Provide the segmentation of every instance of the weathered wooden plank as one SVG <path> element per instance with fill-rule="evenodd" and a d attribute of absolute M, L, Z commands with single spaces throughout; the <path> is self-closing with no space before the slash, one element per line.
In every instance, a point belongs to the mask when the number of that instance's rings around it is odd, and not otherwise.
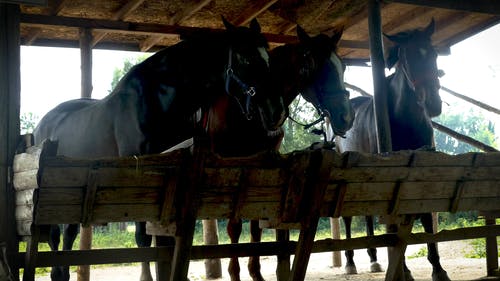
<path fill-rule="evenodd" d="M 418 151 L 414 151 L 413 156 L 413 166 L 416 167 L 466 167 L 472 165 L 473 161 L 477 154 L 475 153 L 468 153 L 456 155 L 451 155 L 444 153 L 440 152 Z"/>
<path fill-rule="evenodd" d="M 165 175 L 169 172 L 161 169 L 153 169 L 149 167 L 135 168 L 136 167 L 124 168 L 105 167 L 98 169 L 98 185 L 103 186 L 118 186 L 122 187 L 127 186 L 139 186 L 143 187 L 156 186 L 162 186 L 164 183 L 164 179 Z"/>
<path fill-rule="evenodd" d="M 61 187 L 82 187 L 87 184 L 88 172 L 88 166 L 79 167 L 71 166 L 54 167 L 52 166 L 44 166 L 43 171 L 39 185 L 40 188 Z"/>
<path fill-rule="evenodd" d="M 65 187 L 58 187 L 56 188 L 41 188 L 37 190 L 38 194 L 38 201 L 41 206 L 62 205 L 75 205 L 82 204 L 83 200 L 84 192 L 84 188 L 82 187 L 69 188 Z"/>
<path fill-rule="evenodd" d="M 42 204 L 37 207 L 37 211 L 35 212 L 34 223 L 39 225 L 46 224 L 54 224 L 79 223 L 81 220 L 81 205 L 51 205 L 47 206 Z"/>
<path fill-rule="evenodd" d="M 109 205 L 111 204 L 103 205 L 99 205 L 95 204 L 93 211 L 93 214 L 91 223 L 119 222 L 128 221 L 156 221 L 160 220 L 160 214 L 161 210 L 159 205 L 147 204 L 129 204 Z"/>
<path fill-rule="evenodd" d="M 161 204 L 162 197 L 163 191 L 161 187 L 152 187 L 148 186 L 130 187 L 126 186 L 124 187 L 100 187 L 96 193 L 95 205 L 96 204 L 102 205 L 107 204 L 157 204 L 155 205 Z"/>

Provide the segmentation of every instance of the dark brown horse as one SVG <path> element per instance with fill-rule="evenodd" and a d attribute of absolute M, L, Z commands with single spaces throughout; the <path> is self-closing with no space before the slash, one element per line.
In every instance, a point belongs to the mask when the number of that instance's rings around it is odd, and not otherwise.
<path fill-rule="evenodd" d="M 395 66 L 395 72 L 387 78 L 387 101 L 393 151 L 412 149 L 430 148 L 434 146 L 431 118 L 440 115 L 442 102 L 439 93 L 439 73 L 436 62 L 437 53 L 431 43 L 431 37 L 434 32 L 435 25 L 433 20 L 427 27 L 385 36 L 395 45 L 389 51 L 387 61 L 388 68 Z M 377 153 L 377 142 L 373 106 L 373 99 L 369 97 L 359 97 L 352 100 L 356 115 L 353 127 L 347 134 L 345 138 L 336 138 L 337 148 L 339 152 L 350 151 Z M 433 267 L 432 277 L 434 281 L 450 280 L 440 264 L 436 243 L 428 243 L 428 259 Z M 430 213 L 418 215 L 426 232 L 432 233 L 432 217 Z M 356 273 L 352 250 L 347 250 L 346 255 L 347 259 L 346 268 L 347 273 Z M 376 249 L 368 249 L 371 261 L 374 265 L 373 270 L 381 269 L 377 262 Z M 346 236 L 350 238 L 351 217 L 343 217 L 346 229 Z M 373 221 L 372 217 L 367 217 L 367 229 L 368 235 L 373 235 Z M 414 280 L 405 264 L 405 272 L 406 280 Z"/>
<path fill-rule="evenodd" d="M 332 37 L 321 34 L 310 38 L 302 28 L 298 26 L 297 31 L 300 43 L 294 44 L 289 44 L 273 49 L 270 55 L 270 64 L 274 93 L 282 97 L 287 107 L 300 93 L 308 101 L 312 103 L 323 115 L 331 120 L 334 132 L 339 135 L 344 135 L 352 125 L 354 118 L 354 112 L 349 99 L 349 93 L 345 88 L 343 81 L 344 67 L 340 58 L 337 54 L 337 44 L 343 32 L 338 30 Z M 205 126 L 212 143 L 212 150 L 224 156 L 248 156 L 261 151 L 279 149 L 283 136 L 283 132 L 274 132 L 270 134 L 257 124 L 243 127 L 239 125 L 241 116 L 237 111 L 235 106 L 228 106 L 234 101 L 224 96 L 215 103 L 216 107 L 210 109 Z M 241 219 L 236 217 L 229 221 L 227 230 L 232 243 L 237 243 L 242 230 Z M 248 267 L 253 280 L 260 281 L 264 280 L 260 272 L 259 257 L 250 257 Z M 258 221 L 250 221 L 251 242 L 260 242 L 262 231 L 258 225 Z M 230 262 L 229 271 L 232 281 L 240 280 L 239 276 L 240 268 L 238 260 L 235 256 Z"/>
<path fill-rule="evenodd" d="M 198 109 L 210 107 L 221 96 L 226 97 L 236 104 L 241 127 L 250 119 L 266 131 L 275 131 L 283 121 L 285 113 L 281 97 L 275 100 L 270 96 L 269 81 L 270 74 L 266 40 L 260 31 L 260 27 L 256 20 L 251 22 L 250 27 L 236 27 L 224 20 L 226 31 L 222 33 L 213 33 L 194 36 L 157 53 L 130 70 L 111 94 L 101 100 L 82 99 L 69 101 L 58 106 L 45 115 L 34 131 L 35 140 L 37 144 L 46 139 L 59 140 L 58 155 L 85 158 L 126 156 L 159 153 L 195 134 L 192 117 Z M 148 247 L 151 243 L 151 236 L 145 234 L 145 223 L 136 223 L 136 242 L 141 247 Z M 71 225 L 64 230 L 63 250 L 70 250 L 78 231 L 78 225 Z M 52 280 L 69 280 L 69 267 L 53 267 L 51 274 Z M 56 225 L 51 228 L 50 246 L 52 250 L 57 250 L 60 240 L 60 227 Z M 141 280 L 152 280 L 148 263 L 142 263 Z"/>

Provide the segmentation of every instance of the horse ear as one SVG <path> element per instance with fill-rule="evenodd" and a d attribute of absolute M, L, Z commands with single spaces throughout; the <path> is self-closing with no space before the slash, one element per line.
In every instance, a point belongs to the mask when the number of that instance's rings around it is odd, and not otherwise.
<path fill-rule="evenodd" d="M 435 31 L 435 21 L 433 17 L 431 21 L 429 24 L 424 30 L 424 34 L 425 34 L 430 38 Z"/>
<path fill-rule="evenodd" d="M 404 43 L 407 39 L 408 38 L 407 34 L 403 33 L 399 33 L 394 35 L 390 35 L 383 33 L 384 36 L 391 41 L 395 43 L 400 44 Z"/>
<path fill-rule="evenodd" d="M 228 21 L 226 19 L 223 15 L 222 18 L 222 20 L 226 29 L 230 31 L 235 29 L 235 26 Z"/>
<path fill-rule="evenodd" d="M 331 37 L 332 43 L 335 45 L 337 45 L 339 42 L 342 36 L 344 30 L 344 26 L 339 27 L 341 28 L 336 29 Z"/>
<path fill-rule="evenodd" d="M 250 25 L 250 29 L 254 31 L 255 32 L 259 33 L 261 32 L 261 28 L 259 23 L 258 22 L 256 18 L 255 18 L 251 20 Z"/>
<path fill-rule="evenodd" d="M 310 37 L 306 32 L 301 26 L 297 24 L 297 28 L 296 28 L 298 39 L 299 37 L 299 41 L 303 43 L 309 41 Z"/>

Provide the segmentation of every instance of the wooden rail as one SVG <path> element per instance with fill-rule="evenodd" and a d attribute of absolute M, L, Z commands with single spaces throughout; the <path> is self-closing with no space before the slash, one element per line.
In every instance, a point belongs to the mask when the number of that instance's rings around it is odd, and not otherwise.
<path fill-rule="evenodd" d="M 20 233 L 31 237 L 31 246 L 25 258 L 26 281 L 36 266 L 55 264 L 86 264 L 148 260 L 173 260 L 172 280 L 178 280 L 187 274 L 189 259 L 216 257 L 259 255 L 295 254 L 294 265 L 289 280 L 303 280 L 309 256 L 313 252 L 365 248 L 369 246 L 390 246 L 481 237 L 492 237 L 500 235 L 500 227 L 495 225 L 444 232 L 435 235 L 394 233 L 348 240 L 329 240 L 313 241 L 318 217 L 380 215 L 403 224 L 413 214 L 438 211 L 450 212 L 474 210 L 495 211 L 499 209 L 500 189 L 500 153 L 470 153 L 454 156 L 432 151 L 403 151 L 386 154 L 366 154 L 354 152 L 340 154 L 330 150 L 306 150 L 283 155 L 271 152 L 244 158 L 221 158 L 198 147 L 193 153 L 188 149 L 180 149 L 161 155 L 86 160 L 55 156 L 54 147 L 46 141 L 45 150 L 35 149 L 19 155 L 15 159 L 31 159 L 32 166 L 15 165 L 15 186 L 26 194 L 18 197 L 18 221 L 29 226 L 18 227 L 19 231 L 33 229 L 36 233 Z M 41 225 L 64 223 L 96 224 L 117 221 L 152 221 L 169 228 L 169 234 L 177 237 L 176 249 L 169 248 L 97 250 L 61 253 L 71 258 L 56 257 L 50 253 L 38 253 L 36 247 Z M 232 217 L 262 220 L 262 226 L 281 228 L 297 228 L 301 230 L 298 242 L 274 242 L 266 244 L 250 244 L 203 246 L 192 246 L 190 238 L 194 229 L 194 219 L 226 219 Z M 29 188 L 32 184 L 33 202 L 29 203 Z M 124 253 L 128 250 L 135 251 L 133 255 Z M 29 209 L 23 212 L 23 206 Z"/>

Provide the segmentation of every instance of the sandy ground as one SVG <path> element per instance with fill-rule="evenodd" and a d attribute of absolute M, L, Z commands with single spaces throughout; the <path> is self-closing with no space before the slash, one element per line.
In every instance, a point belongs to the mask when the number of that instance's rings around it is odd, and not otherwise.
<path fill-rule="evenodd" d="M 345 275 L 343 267 L 337 268 L 332 267 L 332 253 L 320 253 L 311 255 L 307 273 L 305 281 L 322 281 L 335 280 L 345 281 L 378 280 L 382 281 L 385 277 L 385 273 L 369 273 L 369 259 L 365 250 L 357 250 L 355 253 L 355 260 L 358 270 L 358 275 Z M 486 277 L 486 259 L 472 259 L 464 258 L 464 252 L 468 246 L 466 241 L 453 241 L 438 244 L 441 258 L 441 262 L 443 266 L 452 280 L 477 280 Z M 138 281 L 140 273 L 140 265 L 135 266 L 113 266 L 105 268 L 101 267 L 91 269 L 91 280 L 115 281 Z M 431 266 L 426 258 L 415 258 L 411 259 L 407 259 L 407 263 L 416 281 L 424 281 L 431 280 Z M 275 270 L 276 268 L 276 257 L 261 257 L 263 277 L 268 281 L 276 280 Z M 190 263 L 189 276 L 191 281 L 207 280 L 205 277 L 204 261 L 193 261 Z M 240 261 L 242 281 L 251 281 L 246 268 L 247 258 L 241 258 Z M 387 265 L 387 248 L 379 248 L 378 253 L 379 261 L 386 270 Z M 225 281 L 230 280 L 229 276 L 227 272 L 228 259 L 222 259 L 222 266 L 223 277 L 219 279 L 211 279 L 217 281 Z M 410 245 L 407 250 L 407 256 L 417 251 L 426 245 Z M 35 280 L 46 281 L 50 280 L 50 276 L 42 276 Z M 76 273 L 72 273 L 71 281 L 76 281 Z M 345 258 L 342 253 L 343 264 L 345 264 Z"/>

